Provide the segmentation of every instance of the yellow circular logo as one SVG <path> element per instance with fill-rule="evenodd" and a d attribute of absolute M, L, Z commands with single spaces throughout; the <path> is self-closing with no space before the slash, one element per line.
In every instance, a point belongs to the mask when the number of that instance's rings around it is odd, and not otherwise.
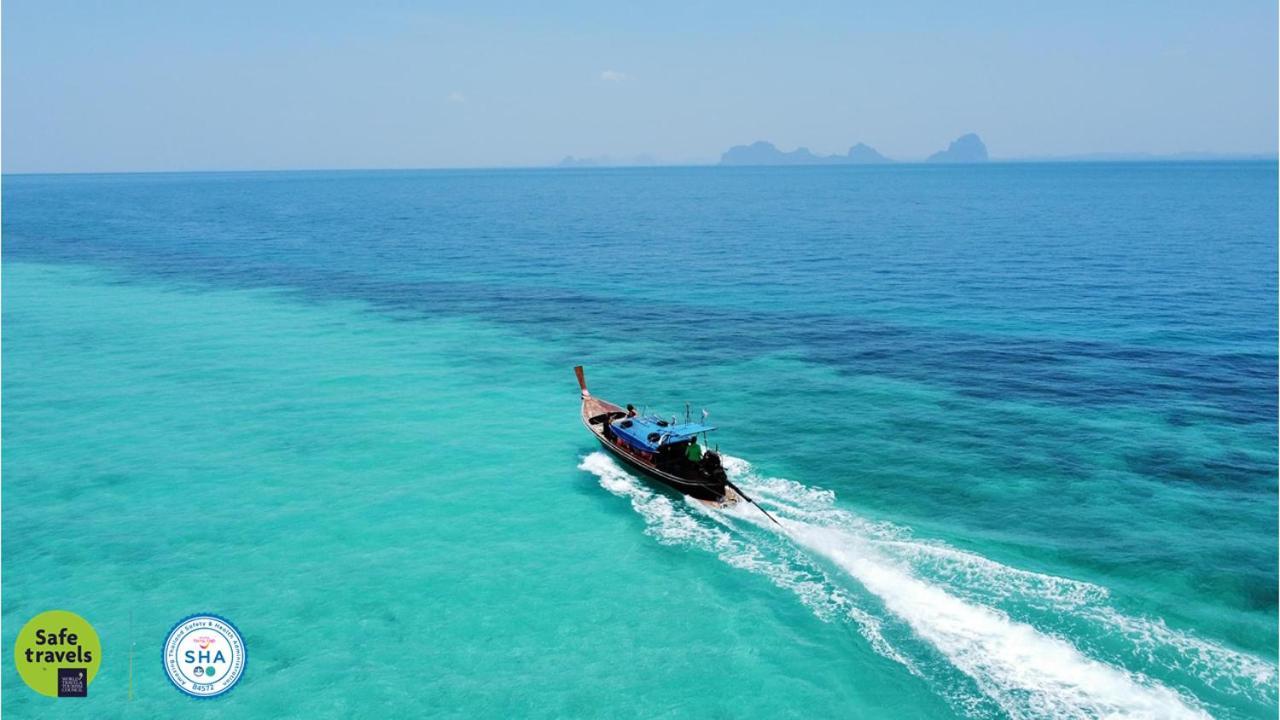
<path fill-rule="evenodd" d="M 86 697 L 89 685 L 97 674 L 101 661 L 101 645 L 96 631 L 85 619 L 69 611 L 55 610 L 42 613 L 31 619 L 18 634 L 14 652 L 15 664 L 24 682 L 38 693 L 51 697 Z"/>

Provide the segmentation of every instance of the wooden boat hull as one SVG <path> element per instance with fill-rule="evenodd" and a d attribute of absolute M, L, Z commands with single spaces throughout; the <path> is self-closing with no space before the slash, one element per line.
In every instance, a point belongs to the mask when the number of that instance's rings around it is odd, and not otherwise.
<path fill-rule="evenodd" d="M 627 447 L 605 436 L 602 422 L 592 422 L 592 419 L 608 413 L 614 413 L 621 417 L 626 413 L 621 407 L 583 392 L 582 419 L 584 425 L 596 438 L 602 448 L 621 461 L 627 467 L 670 488 L 713 507 L 722 507 L 734 504 L 739 500 L 738 494 L 730 487 L 722 483 L 715 483 L 688 479 L 660 469 Z"/>
<path fill-rule="evenodd" d="M 739 497 L 733 489 L 726 486 L 720 489 L 708 485 L 689 482 L 658 470 L 637 460 L 624 450 L 620 449 L 612 442 L 602 437 L 596 436 L 600 445 L 613 456 L 623 461 L 626 466 L 681 493 L 715 507 L 724 507 L 736 503 Z"/>

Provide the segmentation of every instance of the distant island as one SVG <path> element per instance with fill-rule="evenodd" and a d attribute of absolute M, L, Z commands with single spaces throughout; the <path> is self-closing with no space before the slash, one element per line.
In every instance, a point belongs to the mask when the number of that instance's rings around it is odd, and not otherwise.
<path fill-rule="evenodd" d="M 928 157 L 926 162 L 935 163 L 979 163 L 988 161 L 988 153 L 986 147 L 977 134 L 969 133 L 953 141 L 946 150 L 940 151 Z"/>
<path fill-rule="evenodd" d="M 850 148 L 847 154 L 822 156 L 813 154 L 808 148 L 802 147 L 790 152 L 783 152 L 770 142 L 758 141 L 750 145 L 741 145 L 732 147 L 721 156 L 719 165 L 814 165 L 886 163 L 892 161 L 869 146 L 861 143 Z"/>
<path fill-rule="evenodd" d="M 850 148 L 846 156 L 848 162 L 858 164 L 868 164 L 887 163 L 892 161 L 871 147 L 863 143 L 858 143 Z"/>
<path fill-rule="evenodd" d="M 719 164 L 727 166 L 764 165 L 832 165 L 889 163 L 893 161 L 864 143 L 855 144 L 845 155 L 817 155 L 804 147 L 788 152 L 781 151 L 770 142 L 758 141 L 749 145 L 734 146 L 722 155 Z M 989 159 L 986 147 L 977 135 L 971 133 L 962 136 L 951 143 L 949 147 L 930 156 L 926 161 L 936 163 L 962 163 L 985 162 Z"/>
<path fill-rule="evenodd" d="M 1108 152 L 1062 155 L 1022 156 L 990 158 L 986 146 L 976 133 L 967 133 L 954 140 L 945 148 L 926 157 L 895 161 L 865 143 L 856 143 L 844 154 L 818 155 L 805 146 L 789 151 L 782 151 L 771 142 L 761 141 L 732 147 L 720 156 L 718 163 L 709 158 L 677 162 L 663 161 L 650 154 L 627 156 L 564 157 L 555 167 L 566 168 L 618 167 L 639 167 L 669 165 L 701 166 L 717 164 L 721 166 L 792 166 L 885 164 L 899 162 L 942 164 L 1045 162 L 1183 162 L 1206 161 L 1277 161 L 1276 155 L 1239 153 L 1187 152 L 1167 154 Z"/>

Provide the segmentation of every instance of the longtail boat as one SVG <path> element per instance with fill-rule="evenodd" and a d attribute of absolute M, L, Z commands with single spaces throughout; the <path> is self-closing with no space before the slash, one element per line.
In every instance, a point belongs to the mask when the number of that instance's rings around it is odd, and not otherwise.
<path fill-rule="evenodd" d="M 717 428 L 702 422 L 677 422 L 649 414 L 643 415 L 592 395 L 587 388 L 582 365 L 574 368 L 581 390 L 581 420 L 605 450 L 631 468 L 675 490 L 713 507 L 725 507 L 736 503 L 743 497 L 728 479 L 718 453 L 706 448 L 706 434 Z M 702 446 L 697 443 L 698 435 L 704 436 Z"/>
<path fill-rule="evenodd" d="M 718 451 L 704 450 L 698 444 L 699 433 L 707 443 L 707 434 L 716 428 L 706 423 L 707 415 L 704 410 L 702 423 L 691 423 L 687 409 L 684 423 L 677 423 L 676 419 L 664 420 L 658 416 L 636 413 L 634 406 L 627 405 L 625 409 L 593 395 L 586 387 L 586 377 L 580 364 L 572 368 L 582 393 L 582 422 L 604 449 L 619 460 L 653 479 L 710 507 L 729 507 L 741 500 L 747 501 L 785 532 L 778 520 L 727 478 Z"/>
<path fill-rule="evenodd" d="M 704 450 L 697 443 L 697 435 L 705 435 L 716 428 L 705 423 L 705 410 L 702 423 L 689 422 L 678 423 L 674 417 L 669 421 L 655 415 L 637 413 L 631 404 L 625 408 L 592 395 L 587 388 L 583 366 L 575 366 L 575 371 L 580 389 L 582 422 L 604 449 L 633 469 L 713 508 L 726 508 L 743 501 L 755 506 L 764 516 L 785 533 L 786 529 L 775 517 L 729 480 L 717 451 Z"/>

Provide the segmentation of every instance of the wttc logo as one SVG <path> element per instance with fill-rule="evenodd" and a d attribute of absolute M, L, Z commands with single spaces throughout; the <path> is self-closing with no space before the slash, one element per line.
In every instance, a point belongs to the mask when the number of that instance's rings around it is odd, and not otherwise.
<path fill-rule="evenodd" d="M 200 614 L 188 617 L 178 622 L 166 638 L 163 656 L 166 674 L 180 691 L 197 698 L 213 698 L 228 692 L 243 676 L 247 658 L 244 642 L 238 630 L 229 620 L 210 614 Z"/>

